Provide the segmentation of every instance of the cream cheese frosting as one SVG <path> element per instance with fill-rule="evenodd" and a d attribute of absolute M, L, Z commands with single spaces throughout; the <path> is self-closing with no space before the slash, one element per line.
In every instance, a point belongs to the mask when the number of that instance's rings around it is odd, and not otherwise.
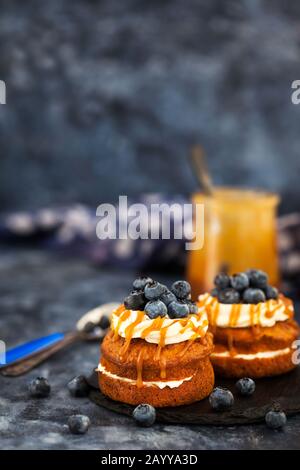
<path fill-rule="evenodd" d="M 291 349 L 289 347 L 279 350 L 267 351 L 263 351 L 255 353 L 245 354 L 241 354 L 237 353 L 232 356 L 233 359 L 253 360 L 256 359 L 267 359 L 288 354 L 291 352 Z M 213 352 L 210 357 L 221 358 L 231 357 L 230 350 L 228 351 L 225 351 L 221 352 Z"/>
<path fill-rule="evenodd" d="M 283 299 L 283 297 L 280 297 L 276 300 L 270 300 L 255 305 L 249 304 L 222 304 L 214 297 L 207 293 L 199 296 L 199 307 L 207 310 L 208 316 L 211 324 L 221 328 L 240 328 L 249 327 L 254 325 L 258 325 L 262 327 L 272 327 L 278 322 L 285 321 L 290 318 L 294 310 L 292 304 L 286 304 Z M 234 323 L 232 320 L 232 312 L 236 305 L 238 305 L 238 315 L 235 315 Z"/>
<path fill-rule="evenodd" d="M 132 339 L 137 338 L 141 338 L 150 343 L 161 344 L 162 333 L 163 331 L 163 345 L 175 344 L 205 336 L 208 328 L 208 319 L 205 309 L 199 309 L 199 314 L 195 314 L 191 315 L 187 318 L 181 319 L 171 319 L 167 317 L 162 318 L 162 321 L 158 329 L 151 330 L 151 328 L 154 324 L 155 320 L 149 318 L 145 313 L 139 321 L 139 315 L 141 312 L 130 310 L 127 318 L 120 322 L 120 316 L 113 312 L 111 320 L 111 327 L 113 331 L 117 331 L 118 335 L 126 339 L 126 331 L 129 326 L 134 326 L 132 333 Z M 182 324 L 183 320 L 186 321 L 186 325 Z M 143 333 L 146 329 L 147 334 Z"/>
<path fill-rule="evenodd" d="M 192 376 L 186 378 L 178 380 L 164 381 L 143 381 L 143 386 L 155 386 L 161 389 L 168 387 L 172 389 L 179 387 L 183 383 L 192 379 L 194 377 Z M 125 378 L 127 377 L 122 377 L 112 373 L 109 371 L 100 363 L 97 368 L 96 371 L 98 371 L 109 377 L 134 385 L 136 385 L 137 381 L 133 379 Z"/>

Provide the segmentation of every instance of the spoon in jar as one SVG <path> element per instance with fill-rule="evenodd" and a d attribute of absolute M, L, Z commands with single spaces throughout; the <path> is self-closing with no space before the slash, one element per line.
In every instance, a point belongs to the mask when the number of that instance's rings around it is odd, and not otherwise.
<path fill-rule="evenodd" d="M 5 363 L 0 368 L 0 374 L 7 376 L 19 376 L 29 371 L 65 347 L 82 340 L 87 341 L 98 341 L 102 339 L 110 324 L 110 317 L 112 312 L 117 308 L 119 304 L 114 302 L 104 304 L 89 311 L 83 315 L 77 323 L 74 331 L 63 333 L 55 333 L 36 339 L 13 348 L 7 351 L 5 355 Z"/>

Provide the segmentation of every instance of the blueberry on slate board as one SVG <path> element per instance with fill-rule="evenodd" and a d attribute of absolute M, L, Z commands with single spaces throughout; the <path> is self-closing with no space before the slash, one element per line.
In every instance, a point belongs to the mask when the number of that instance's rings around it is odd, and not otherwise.
<path fill-rule="evenodd" d="M 261 289 L 255 288 L 247 288 L 243 293 L 243 299 L 244 303 L 252 304 L 256 304 L 261 302 L 265 302 L 266 298 L 265 294 L 264 293 Z"/>
<path fill-rule="evenodd" d="M 90 420 L 88 416 L 82 415 L 73 415 L 69 417 L 68 421 L 68 425 L 71 433 L 76 434 L 85 434 L 88 430 L 90 426 Z"/>
<path fill-rule="evenodd" d="M 133 417 L 135 420 L 140 426 L 147 427 L 151 426 L 155 421 L 156 417 L 156 412 L 154 407 L 148 404 L 140 404 L 134 409 L 133 413 Z"/>
<path fill-rule="evenodd" d="M 244 273 L 237 273 L 239 274 L 234 274 L 230 279 L 232 289 L 233 288 L 236 290 L 241 291 L 249 287 L 249 280 L 248 276 Z"/>
<path fill-rule="evenodd" d="M 239 393 L 244 396 L 249 396 L 253 394 L 255 390 L 255 381 L 250 378 L 240 378 L 236 383 L 236 387 Z"/>
<path fill-rule="evenodd" d="M 143 291 L 133 291 L 125 298 L 124 303 L 125 308 L 129 310 L 144 310 L 144 309 L 146 302 L 145 297 Z"/>
<path fill-rule="evenodd" d="M 230 276 L 225 273 L 220 273 L 218 274 L 217 274 L 214 280 L 214 282 L 215 286 L 219 289 L 225 289 L 229 287 L 230 287 Z"/>
<path fill-rule="evenodd" d="M 49 396 L 51 389 L 50 385 L 46 378 L 42 377 L 38 377 L 34 379 L 29 383 L 29 392 L 32 397 L 40 398 L 44 398 L 48 396 Z"/>
<path fill-rule="evenodd" d="M 227 304 L 236 304 L 240 302 L 240 296 L 239 292 L 232 288 L 225 288 L 227 289 L 220 290 L 218 293 L 218 299 L 220 303 Z"/>
<path fill-rule="evenodd" d="M 189 308 L 188 304 L 182 301 L 178 300 L 170 303 L 168 307 L 168 313 L 169 317 L 173 319 L 176 318 L 184 318 L 188 316 L 189 312 Z"/>
<path fill-rule="evenodd" d="M 145 285 L 144 293 L 147 300 L 156 300 L 160 298 L 162 294 L 166 292 L 167 289 L 166 286 L 155 281 L 153 281 Z"/>
<path fill-rule="evenodd" d="M 274 411 L 272 410 L 267 413 L 265 417 L 265 421 L 268 427 L 272 429 L 279 429 L 285 426 L 287 419 L 285 413 L 282 411 Z"/>
<path fill-rule="evenodd" d="M 191 288 L 190 284 L 186 281 L 182 280 L 177 280 L 179 281 L 174 282 L 171 287 L 171 290 L 173 293 L 177 298 L 182 300 L 187 299 L 190 297 L 191 292 Z"/>
<path fill-rule="evenodd" d="M 276 300 L 278 299 L 278 289 L 274 287 L 270 286 L 266 286 L 264 289 L 264 292 L 267 300 L 273 299 Z"/>
<path fill-rule="evenodd" d="M 268 276 L 264 271 L 255 269 L 250 269 L 246 271 L 246 273 L 249 279 L 250 285 L 252 287 L 256 288 L 260 288 L 262 289 L 266 287 L 268 283 Z"/>
<path fill-rule="evenodd" d="M 145 309 L 145 311 L 149 318 L 154 319 L 158 317 L 163 317 L 167 315 L 168 311 L 167 306 L 160 300 L 153 300 L 155 301 L 150 301 L 146 304 Z"/>
<path fill-rule="evenodd" d="M 209 397 L 209 402 L 213 409 L 217 411 L 222 411 L 231 408 L 234 402 L 234 398 L 230 390 L 224 388 L 218 387 L 216 387 L 212 392 Z"/>
<path fill-rule="evenodd" d="M 149 283 L 153 282 L 152 278 L 151 278 L 147 276 L 143 276 L 134 280 L 133 285 L 134 290 L 144 290 L 145 287 L 147 283 Z"/>
<path fill-rule="evenodd" d="M 88 395 L 90 389 L 85 377 L 82 375 L 80 375 L 75 377 L 69 382 L 67 386 L 69 391 L 72 396 L 77 397 L 84 397 Z"/>

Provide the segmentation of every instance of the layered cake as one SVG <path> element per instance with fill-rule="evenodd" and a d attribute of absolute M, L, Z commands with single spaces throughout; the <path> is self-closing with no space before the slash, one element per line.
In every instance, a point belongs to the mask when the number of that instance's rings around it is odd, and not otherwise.
<path fill-rule="evenodd" d="M 299 333 L 299 328 L 294 318 L 294 310 L 292 301 L 278 292 L 276 288 L 268 285 L 268 279 L 267 274 L 259 270 L 250 270 L 231 276 L 221 272 L 215 279 L 215 287 L 211 293 L 200 295 L 198 305 L 199 309 L 205 311 L 209 319 L 210 329 L 214 336 L 215 347 L 211 359 L 216 373 L 228 377 L 260 377 L 278 375 L 292 370 L 296 365 L 292 362 L 293 350 L 292 346 Z"/>
<path fill-rule="evenodd" d="M 198 308 L 196 304 L 190 300 L 190 285 L 185 281 L 176 281 L 170 290 L 165 286 L 148 278 L 139 278 L 132 283 L 134 290 L 112 314 L 111 327 L 102 344 L 102 354 L 98 369 L 99 385 L 102 392 L 112 399 L 134 405 L 146 402 L 156 407 L 175 406 L 192 403 L 208 396 L 213 389 L 214 381 L 214 373 L 209 357 L 213 349 L 212 335 L 208 330 L 207 310 Z"/>

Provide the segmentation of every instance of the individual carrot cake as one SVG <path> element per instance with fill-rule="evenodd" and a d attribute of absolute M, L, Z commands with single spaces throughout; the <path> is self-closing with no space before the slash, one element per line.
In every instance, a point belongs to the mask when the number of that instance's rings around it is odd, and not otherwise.
<path fill-rule="evenodd" d="M 268 285 L 268 275 L 260 270 L 252 270 L 230 276 L 222 272 L 215 277 L 215 287 L 211 294 L 207 293 L 199 297 L 198 307 L 206 312 L 210 323 L 210 330 L 214 336 L 215 348 L 211 356 L 215 372 L 220 375 L 228 377 L 260 377 L 278 375 L 292 370 L 295 366 L 292 360 L 293 349 L 292 345 L 299 333 L 299 328 L 294 318 L 294 310 L 292 301 L 283 295 L 278 293 L 277 289 Z"/>
<path fill-rule="evenodd" d="M 102 344 L 102 354 L 98 368 L 99 384 L 101 391 L 113 400 L 135 405 L 145 402 L 156 407 L 175 406 L 192 403 L 208 396 L 213 389 L 214 381 L 214 373 L 209 357 L 213 349 L 212 334 L 208 332 L 208 321 L 206 312 L 190 300 L 190 285 L 185 281 L 176 281 L 170 290 L 165 286 L 148 278 L 138 278 L 133 283 L 134 289 L 119 308 L 112 313 L 111 327 Z"/>

